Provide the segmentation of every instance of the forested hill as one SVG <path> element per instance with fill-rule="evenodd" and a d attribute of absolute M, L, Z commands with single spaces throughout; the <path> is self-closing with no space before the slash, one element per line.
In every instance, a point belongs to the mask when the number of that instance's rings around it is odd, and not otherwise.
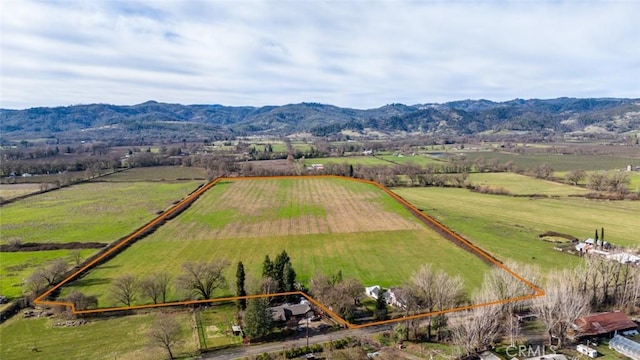
<path fill-rule="evenodd" d="M 294 133 L 311 133 L 322 137 L 343 132 L 364 134 L 374 132 L 391 134 L 414 133 L 440 136 L 534 132 L 538 133 L 607 135 L 622 134 L 640 129 L 640 99 L 596 98 L 583 99 L 559 98 L 546 100 L 531 99 L 527 100 L 518 99 L 505 102 L 494 102 L 486 100 L 467 100 L 438 104 L 422 104 L 414 105 L 392 104 L 373 109 L 360 110 L 315 103 L 304 103 L 279 106 L 249 107 L 234 107 L 218 105 L 185 105 L 160 103 L 152 101 L 132 106 L 98 104 L 16 110 L 0 110 L 0 133 L 3 141 L 28 138 L 43 138 L 101 140 L 132 137 L 189 139 L 229 137 L 243 135 L 288 135 Z"/>

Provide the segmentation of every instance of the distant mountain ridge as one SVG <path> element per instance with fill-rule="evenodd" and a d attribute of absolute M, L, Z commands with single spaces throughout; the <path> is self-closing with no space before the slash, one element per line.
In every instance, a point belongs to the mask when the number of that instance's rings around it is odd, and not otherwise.
<path fill-rule="evenodd" d="M 504 102 L 495 102 L 487 100 L 464 100 L 438 104 L 419 104 L 415 105 L 391 104 L 373 109 L 361 110 L 316 103 L 306 103 L 257 107 L 246 106 L 238 107 L 219 105 L 188 105 L 161 103 L 151 101 L 131 106 L 123 106 L 104 104 L 78 105 L 63 107 L 41 107 L 22 110 L 0 110 L 0 133 L 3 141 L 20 138 L 47 137 L 70 139 L 102 140 L 116 138 L 140 137 L 187 138 L 191 139 L 257 135 L 275 135 L 282 136 L 298 133 L 309 133 L 319 136 L 326 136 L 346 131 L 352 134 L 374 132 L 392 135 L 411 133 L 440 136 L 453 136 L 508 132 L 540 132 L 568 134 L 622 134 L 640 129 L 640 99 L 604 98 L 559 98 L 555 99 L 517 99 Z"/>

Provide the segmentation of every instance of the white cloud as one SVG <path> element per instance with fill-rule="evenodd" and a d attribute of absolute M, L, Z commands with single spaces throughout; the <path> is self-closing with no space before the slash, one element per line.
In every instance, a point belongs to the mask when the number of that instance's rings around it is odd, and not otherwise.
<path fill-rule="evenodd" d="M 2 2 L 0 107 L 18 108 L 98 102 L 124 104 L 140 103 L 149 99 L 183 103 L 218 103 L 230 105 L 261 105 L 315 101 L 359 108 L 375 107 L 396 101 L 410 104 L 471 98 L 495 99 L 605 96 L 636 97 L 640 96 L 640 33 L 635 17 L 640 11 L 640 3 L 603 1 L 430 1 L 424 2 L 376 1 L 233 1 L 143 1 L 139 2 L 107 1 L 48 2 L 15 0 Z"/>

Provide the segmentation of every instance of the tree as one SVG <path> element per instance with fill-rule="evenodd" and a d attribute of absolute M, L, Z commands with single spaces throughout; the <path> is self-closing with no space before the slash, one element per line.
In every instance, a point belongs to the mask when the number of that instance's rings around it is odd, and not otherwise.
<path fill-rule="evenodd" d="M 532 311 L 544 325 L 547 331 L 550 345 L 554 336 L 558 339 L 558 347 L 562 347 L 568 331 L 571 325 L 581 316 L 585 315 L 590 311 L 589 298 L 581 290 L 580 282 L 576 280 L 577 278 L 574 272 L 566 270 L 558 273 L 550 273 L 545 290 L 545 296 L 537 298 L 533 301 Z"/>
<path fill-rule="evenodd" d="M 111 292 L 113 296 L 118 302 L 122 303 L 128 307 L 135 301 L 139 288 L 139 284 L 138 280 L 135 276 L 130 274 L 125 275 L 117 278 L 112 282 Z"/>
<path fill-rule="evenodd" d="M 579 182 L 583 181 L 585 178 L 586 174 L 584 170 L 572 170 L 565 175 L 565 179 L 575 186 L 577 186 Z"/>
<path fill-rule="evenodd" d="M 148 334 L 149 343 L 152 345 L 163 347 L 168 353 L 170 359 L 174 359 L 172 348 L 180 342 L 182 331 L 180 324 L 171 316 L 164 314 L 160 314 L 153 323 Z"/>
<path fill-rule="evenodd" d="M 74 266 L 79 266 L 82 262 L 82 256 L 80 250 L 76 249 L 70 252 L 70 257 L 73 262 L 76 265 Z"/>
<path fill-rule="evenodd" d="M 269 334 L 273 327 L 273 321 L 271 312 L 268 306 L 268 301 L 264 298 L 255 298 L 248 301 L 247 307 L 243 317 L 245 335 L 250 339 L 259 339 Z"/>
<path fill-rule="evenodd" d="M 47 285 L 47 281 L 44 275 L 44 269 L 41 267 L 39 267 L 26 279 L 25 284 L 26 289 L 30 292 L 32 297 L 34 297 L 43 292 Z"/>
<path fill-rule="evenodd" d="M 375 315 L 374 314 L 375 319 L 379 320 L 383 320 L 387 318 L 387 306 L 385 296 L 385 292 L 387 291 L 381 290 L 378 294 L 378 296 L 376 300 Z"/>
<path fill-rule="evenodd" d="M 290 259 L 287 253 L 283 250 L 276 258 L 273 268 L 273 277 L 278 283 L 278 292 L 284 292 L 286 287 L 284 280 L 285 267 L 288 265 L 290 266 Z M 295 271 L 294 274 L 294 279 L 295 281 Z"/>
<path fill-rule="evenodd" d="M 46 280 L 49 285 L 53 285 L 61 280 L 62 280 L 63 276 L 67 271 L 69 267 L 67 262 L 63 258 L 58 258 L 47 263 L 42 274 Z"/>
<path fill-rule="evenodd" d="M 241 297 L 246 296 L 245 283 L 245 272 L 243 263 L 240 260 L 237 265 L 236 276 L 236 294 Z M 246 310 L 246 299 L 239 299 L 237 303 L 238 310 Z"/>
<path fill-rule="evenodd" d="M 270 260 L 269 255 L 266 255 L 263 264 L 262 277 L 274 277 L 274 266 L 272 261 Z"/>
<path fill-rule="evenodd" d="M 141 294 L 146 297 L 150 298 L 155 305 L 159 302 L 165 303 L 167 295 L 168 294 L 171 280 L 171 276 L 166 273 L 159 273 L 154 276 L 147 277 L 140 282 L 140 286 Z"/>
<path fill-rule="evenodd" d="M 217 259 L 208 263 L 204 262 L 187 262 L 183 264 L 184 273 L 178 278 L 178 282 L 181 288 L 188 292 L 193 297 L 201 297 L 204 299 L 210 299 L 213 293 L 216 289 L 226 287 L 226 280 L 223 274 L 224 269 L 230 264 L 226 259 Z"/>
<path fill-rule="evenodd" d="M 545 163 L 544 164 L 538 165 L 534 170 L 534 174 L 536 178 L 543 179 L 548 179 L 552 176 L 553 171 L 549 165 Z"/>
<path fill-rule="evenodd" d="M 72 292 L 67 296 L 66 301 L 73 303 L 75 310 L 85 310 L 95 308 L 97 308 L 98 304 L 98 300 L 96 296 L 88 296 L 81 292 L 77 290 L 72 290 Z"/>

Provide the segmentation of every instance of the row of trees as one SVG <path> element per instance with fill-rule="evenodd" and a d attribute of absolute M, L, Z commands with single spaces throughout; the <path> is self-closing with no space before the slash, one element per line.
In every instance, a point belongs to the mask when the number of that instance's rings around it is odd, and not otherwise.
<path fill-rule="evenodd" d="M 189 299 L 211 299 L 215 290 L 228 286 L 223 273 L 230 263 L 226 260 L 220 258 L 209 262 L 186 262 L 182 265 L 183 273 L 176 278 L 176 287 Z M 141 296 L 151 301 L 155 304 L 166 302 L 168 296 L 172 289 L 172 276 L 162 272 L 142 279 L 130 274 L 126 274 L 117 278 L 112 282 L 111 289 L 112 298 L 117 302 L 129 307 Z"/>
<path fill-rule="evenodd" d="M 529 300 L 474 308 L 455 326 L 451 327 L 451 340 L 468 354 L 474 353 L 486 348 L 500 336 L 510 337 L 512 345 L 520 325 L 514 315 L 518 310 L 529 309 L 545 327 L 550 345 L 557 341 L 555 345 L 562 347 L 566 341 L 568 332 L 574 322 L 580 317 L 588 314 L 592 311 L 603 311 L 611 309 L 631 309 L 640 305 L 640 269 L 631 265 L 610 261 L 595 257 L 586 257 L 586 261 L 574 269 L 551 272 L 543 279 L 540 270 L 536 267 L 507 264 L 507 266 L 534 284 L 544 283 L 545 296 Z M 531 293 L 531 290 L 508 273 L 500 269 L 494 269 L 486 276 L 481 290 L 473 296 L 474 303 L 485 303 L 496 300 L 513 298 Z"/>

